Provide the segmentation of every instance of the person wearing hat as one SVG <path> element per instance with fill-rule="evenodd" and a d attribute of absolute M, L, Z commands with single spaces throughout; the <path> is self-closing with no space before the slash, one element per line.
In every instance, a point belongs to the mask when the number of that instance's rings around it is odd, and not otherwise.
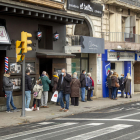
<path fill-rule="evenodd" d="M 120 81 L 119 81 L 121 93 L 121 96 L 119 97 L 124 98 L 124 87 L 125 89 L 124 80 L 125 82 L 124 74 L 121 74 Z"/>

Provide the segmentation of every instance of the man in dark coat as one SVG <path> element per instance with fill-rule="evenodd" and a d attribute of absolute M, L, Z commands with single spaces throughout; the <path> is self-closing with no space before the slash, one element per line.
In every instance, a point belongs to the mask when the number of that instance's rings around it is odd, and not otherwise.
<path fill-rule="evenodd" d="M 30 75 L 30 70 L 27 69 L 26 71 L 25 80 L 25 110 L 27 111 L 31 111 L 33 110 L 29 108 L 30 103 L 31 99 L 31 95 L 32 85 L 31 79 L 29 75 Z M 27 100 L 27 101 L 26 102 L 26 100 Z"/>
<path fill-rule="evenodd" d="M 59 78 L 58 85 L 57 84 L 57 89 L 59 93 L 59 97 L 60 101 L 59 99 L 61 107 L 60 111 L 68 112 L 69 110 L 69 101 L 71 90 L 70 84 L 72 79 L 71 80 L 71 75 L 67 74 L 65 69 L 62 69 L 61 73 L 62 72 Z M 64 109 L 64 105 L 63 98 L 64 96 L 66 101 L 66 105 L 65 109 Z"/>
<path fill-rule="evenodd" d="M 112 99 L 112 92 L 111 79 L 112 72 L 110 71 L 109 70 L 109 75 L 107 77 L 107 81 L 109 92 L 109 98 Z"/>
<path fill-rule="evenodd" d="M 81 90 L 81 100 L 82 102 L 86 102 L 85 99 L 85 94 L 86 80 L 86 75 L 85 77 L 86 71 L 84 70 L 83 69 L 81 74 L 80 75 Z"/>

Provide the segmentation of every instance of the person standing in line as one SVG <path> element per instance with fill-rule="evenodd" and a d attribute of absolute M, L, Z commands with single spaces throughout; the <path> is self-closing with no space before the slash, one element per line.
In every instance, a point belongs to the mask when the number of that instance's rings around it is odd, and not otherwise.
<path fill-rule="evenodd" d="M 71 99 L 71 104 L 75 106 L 78 106 L 79 104 L 79 98 L 80 94 L 79 96 L 80 92 L 80 89 L 81 85 L 79 80 L 77 79 L 77 75 L 73 74 L 73 78 L 70 84 L 71 88 L 71 95 L 70 93 Z"/>
<path fill-rule="evenodd" d="M 85 99 L 85 94 L 86 82 L 86 78 L 85 74 L 86 76 L 86 71 L 84 70 L 83 69 L 81 74 L 80 75 L 81 90 L 81 100 L 82 102 L 86 102 Z"/>
<path fill-rule="evenodd" d="M 58 74 L 59 73 L 55 72 L 53 74 L 52 82 L 51 80 L 52 92 L 55 93 L 53 92 L 57 91 L 58 80 L 59 80 Z M 59 98 L 57 98 L 57 102 L 56 105 L 59 105 Z"/>
<path fill-rule="evenodd" d="M 130 89 L 131 85 L 131 79 L 132 79 L 129 72 L 128 74 L 127 72 L 127 77 L 125 79 L 125 89 L 126 97 L 124 98 L 128 98 L 127 94 L 129 93 L 130 97 L 131 98 L 132 98 Z"/>
<path fill-rule="evenodd" d="M 116 89 L 117 91 L 116 83 L 118 83 L 117 73 L 115 71 L 111 77 L 111 81 L 112 93 L 112 99 L 117 100 L 116 97 Z"/>
<path fill-rule="evenodd" d="M 77 72 L 72 73 L 75 75 L 76 75 L 76 76 L 78 80 Z"/>
<path fill-rule="evenodd" d="M 121 87 L 117 87 L 116 94 L 116 99 L 118 99 L 117 95 L 118 97 L 118 91 L 120 88 Z M 120 80 L 119 77 L 118 73 L 116 73 L 118 81 L 118 84 Z"/>
<path fill-rule="evenodd" d="M 109 92 L 109 98 L 112 99 L 112 91 L 111 80 L 112 72 L 110 70 L 109 73 L 107 77 L 107 80 Z"/>
<path fill-rule="evenodd" d="M 92 80 L 90 79 L 91 75 L 91 73 L 87 73 L 87 84 L 86 89 L 88 90 L 87 97 L 87 101 L 93 101 L 89 98 L 91 97 L 92 88 L 91 90 L 92 84 Z"/>
<path fill-rule="evenodd" d="M 119 84 L 120 84 L 121 96 L 119 97 L 124 98 L 124 87 L 125 89 L 124 83 L 125 79 L 124 78 L 124 74 L 121 74 L 121 76 Z"/>
<path fill-rule="evenodd" d="M 92 87 L 94 87 L 94 79 L 93 81 L 92 77 L 89 78 L 92 80 Z M 91 92 L 91 97 L 93 97 L 93 89 Z"/>
<path fill-rule="evenodd" d="M 69 110 L 69 101 L 71 90 L 70 86 L 71 80 L 71 74 L 70 76 L 67 72 L 66 74 L 66 70 L 63 68 L 61 71 L 61 75 L 60 75 L 57 87 L 57 89 L 59 93 L 59 96 L 58 94 L 60 102 L 61 106 L 60 112 L 61 111 L 68 112 Z M 63 97 L 65 97 L 66 105 L 64 109 L 64 104 Z"/>
<path fill-rule="evenodd" d="M 15 85 L 15 82 L 11 82 L 9 77 L 10 77 L 11 74 L 9 70 L 7 71 L 6 72 L 3 77 L 3 88 L 5 89 L 3 89 L 5 93 L 5 96 L 7 100 L 6 102 L 7 110 L 6 112 L 9 113 L 13 113 L 13 111 L 11 111 L 10 107 L 10 103 L 12 107 L 14 111 L 14 112 L 18 112 L 21 111 L 17 109 L 14 104 L 13 99 L 13 94 L 12 96 L 13 89 L 13 85 Z"/>
<path fill-rule="evenodd" d="M 31 79 L 29 75 L 30 75 L 30 70 L 28 69 L 26 70 L 25 79 L 25 110 L 27 111 L 31 111 L 33 110 L 29 108 L 30 103 L 31 99 L 31 93 L 32 87 L 32 83 Z"/>
<path fill-rule="evenodd" d="M 41 98 L 41 107 L 44 108 L 50 108 L 47 106 L 48 98 L 49 84 L 52 82 L 49 80 L 49 76 L 47 72 L 45 71 L 44 70 L 42 74 L 44 75 L 41 77 L 41 79 L 43 87 L 43 92 Z"/>

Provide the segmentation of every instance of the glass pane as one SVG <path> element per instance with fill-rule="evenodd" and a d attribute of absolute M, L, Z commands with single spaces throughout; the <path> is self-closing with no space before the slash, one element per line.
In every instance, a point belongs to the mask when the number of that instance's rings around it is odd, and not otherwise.
<path fill-rule="evenodd" d="M 21 65 L 20 65 L 16 63 L 10 63 L 10 69 L 11 73 L 21 73 Z"/>
<path fill-rule="evenodd" d="M 72 61 L 72 67 L 71 65 L 72 70 L 72 74 L 75 72 L 77 72 L 77 75 L 79 79 L 80 73 L 80 58 L 73 58 Z"/>
<path fill-rule="evenodd" d="M 35 78 L 35 77 L 31 77 L 32 85 L 33 88 L 36 83 Z"/>
<path fill-rule="evenodd" d="M 81 71 L 84 70 L 86 70 L 87 74 L 88 72 L 88 59 L 82 59 L 81 62 Z"/>
<path fill-rule="evenodd" d="M 30 73 L 35 73 L 35 63 L 33 62 L 29 63 L 26 63 L 26 69 L 29 69 L 30 71 Z"/>
<path fill-rule="evenodd" d="M 10 80 L 13 82 L 15 82 L 15 85 L 13 85 L 13 91 L 17 91 L 21 90 L 21 78 L 14 78 Z"/>
<path fill-rule="evenodd" d="M 81 57 L 88 58 L 88 53 L 83 53 L 82 52 Z"/>

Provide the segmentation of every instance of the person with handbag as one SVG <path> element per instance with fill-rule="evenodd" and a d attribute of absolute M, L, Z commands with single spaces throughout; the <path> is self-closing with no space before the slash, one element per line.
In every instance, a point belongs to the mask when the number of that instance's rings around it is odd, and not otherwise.
<path fill-rule="evenodd" d="M 34 110 L 35 112 L 36 108 L 36 100 L 37 102 L 37 110 L 39 111 L 40 102 L 43 90 L 43 86 L 41 80 L 38 80 L 37 79 L 36 84 L 33 89 L 34 94 L 33 95 L 34 100 L 33 101 L 33 105 L 32 110 Z"/>
<path fill-rule="evenodd" d="M 91 73 L 87 73 L 87 75 L 86 82 L 87 80 L 86 87 L 87 92 L 88 90 L 87 95 L 87 101 L 92 101 L 90 97 L 91 97 L 91 93 L 93 89 L 92 84 L 92 80 L 90 79 L 91 75 Z"/>
<path fill-rule="evenodd" d="M 117 89 L 119 86 L 118 82 L 119 82 L 117 77 L 117 73 L 115 71 L 111 77 L 111 81 L 112 91 L 112 99 L 117 100 L 116 97 L 116 93 Z"/>
<path fill-rule="evenodd" d="M 73 78 L 70 84 L 71 88 L 71 95 L 70 93 L 71 99 L 71 105 L 78 106 L 79 104 L 80 88 L 81 86 L 79 79 L 78 81 L 77 76 L 76 74 L 73 74 Z"/>

